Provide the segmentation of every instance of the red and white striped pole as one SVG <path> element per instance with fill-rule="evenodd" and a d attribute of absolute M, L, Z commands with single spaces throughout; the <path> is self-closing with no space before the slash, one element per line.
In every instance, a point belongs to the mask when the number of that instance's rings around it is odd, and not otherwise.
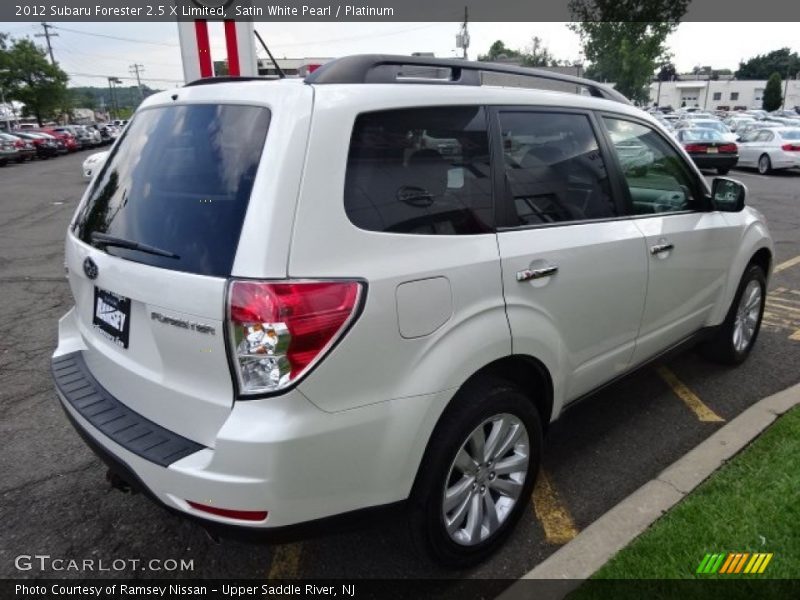
<path fill-rule="evenodd" d="M 199 19 L 194 21 L 179 21 L 178 26 L 181 55 L 184 73 L 186 83 L 202 78 L 214 76 L 208 20 Z M 229 76 L 256 76 L 258 72 L 253 21 L 244 21 L 224 20 L 224 26 Z"/>

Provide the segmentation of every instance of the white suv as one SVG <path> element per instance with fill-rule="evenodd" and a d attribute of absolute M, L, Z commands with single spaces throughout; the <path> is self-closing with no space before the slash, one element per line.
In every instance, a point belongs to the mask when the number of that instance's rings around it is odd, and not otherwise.
<path fill-rule="evenodd" d="M 710 191 L 698 169 L 659 124 L 612 90 L 586 80 L 495 65 L 412 57 L 360 56 L 335 60 L 303 80 L 208 80 L 152 96 L 143 103 L 84 196 L 66 236 L 66 262 L 75 305 L 61 320 L 53 370 L 60 399 L 73 425 L 126 483 L 145 490 L 161 504 L 213 526 L 275 534 L 364 509 L 407 507 L 414 530 L 437 560 L 452 565 L 474 564 L 499 546 L 527 506 L 541 458 L 543 431 L 568 405 L 686 341 L 702 341 L 709 357 L 734 365 L 747 358 L 758 333 L 774 248 L 762 215 L 744 205 L 744 186 L 720 177 Z"/>

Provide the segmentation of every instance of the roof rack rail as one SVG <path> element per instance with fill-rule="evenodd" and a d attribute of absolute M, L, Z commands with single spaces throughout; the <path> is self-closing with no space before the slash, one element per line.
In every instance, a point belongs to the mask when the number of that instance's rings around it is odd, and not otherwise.
<path fill-rule="evenodd" d="M 632 104 L 625 96 L 612 88 L 588 79 L 537 69 L 504 65 L 486 62 L 476 62 L 453 59 L 439 59 L 427 57 L 371 54 L 349 56 L 340 58 L 323 65 L 305 78 L 307 84 L 358 84 L 403 83 L 478 86 L 483 84 L 481 73 L 497 73 L 571 84 L 586 89 L 593 96 L 628 104 Z"/>

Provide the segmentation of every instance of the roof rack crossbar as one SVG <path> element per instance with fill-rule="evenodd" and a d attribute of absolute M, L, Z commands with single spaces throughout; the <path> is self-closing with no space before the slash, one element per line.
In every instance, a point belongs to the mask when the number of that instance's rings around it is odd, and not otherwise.
<path fill-rule="evenodd" d="M 357 55 L 340 58 L 325 64 L 305 78 L 305 83 L 314 84 L 416 83 L 442 85 L 459 85 L 478 86 L 482 85 L 481 73 L 497 73 L 570 84 L 584 88 L 593 96 L 630 104 L 627 98 L 612 88 L 588 79 L 544 70 L 483 62 L 475 62 L 453 59 L 439 59 L 427 57 L 411 56 L 375 55 Z"/>

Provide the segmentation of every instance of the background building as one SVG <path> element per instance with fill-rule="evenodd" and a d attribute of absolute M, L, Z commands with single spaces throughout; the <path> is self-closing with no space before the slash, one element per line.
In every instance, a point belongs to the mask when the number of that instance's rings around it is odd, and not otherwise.
<path fill-rule="evenodd" d="M 650 105 L 671 106 L 676 109 L 683 106 L 690 107 L 698 107 L 710 110 L 761 109 L 766 80 L 721 80 L 685 80 L 662 82 L 653 82 L 650 87 Z M 782 92 L 785 96 L 785 107 L 789 109 L 800 105 L 800 80 L 790 80 L 782 82 Z"/>

